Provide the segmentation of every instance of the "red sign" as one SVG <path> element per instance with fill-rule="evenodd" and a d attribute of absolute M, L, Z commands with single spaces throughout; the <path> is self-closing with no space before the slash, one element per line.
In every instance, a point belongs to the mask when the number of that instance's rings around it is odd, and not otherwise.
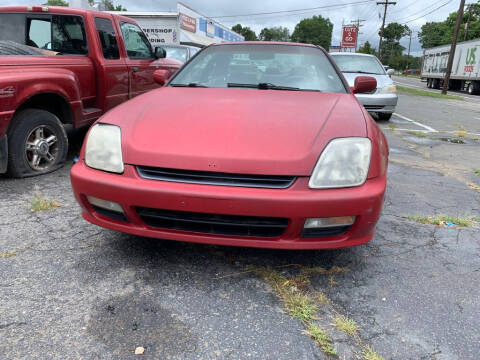
<path fill-rule="evenodd" d="M 187 15 L 186 15 L 182 13 L 179 14 L 180 18 L 180 27 L 185 30 L 195 33 L 196 31 L 196 19 Z"/>
<path fill-rule="evenodd" d="M 341 47 L 344 48 L 355 48 L 356 46 L 358 32 L 358 28 L 355 26 L 343 26 L 343 31 Z"/>

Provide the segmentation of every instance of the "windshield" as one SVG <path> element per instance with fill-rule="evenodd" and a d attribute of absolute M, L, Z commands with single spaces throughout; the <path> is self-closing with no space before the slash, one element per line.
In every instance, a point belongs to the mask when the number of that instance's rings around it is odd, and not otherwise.
<path fill-rule="evenodd" d="M 163 46 L 163 47 L 166 51 L 166 57 L 175 59 L 185 63 L 188 59 L 187 58 L 188 52 L 186 48 L 173 47 Z"/>
<path fill-rule="evenodd" d="M 224 88 L 228 87 L 285 90 L 323 91 L 345 93 L 346 89 L 338 74 L 327 57 L 320 49 L 305 46 L 287 45 L 244 44 L 240 45 L 229 45 L 211 46 L 200 53 L 178 73 L 168 86 L 190 86 Z"/>
<path fill-rule="evenodd" d="M 367 56 L 351 55 L 332 55 L 332 56 L 337 64 L 343 72 L 358 73 L 365 73 L 381 75 L 385 75 L 385 70 L 376 57 Z"/>

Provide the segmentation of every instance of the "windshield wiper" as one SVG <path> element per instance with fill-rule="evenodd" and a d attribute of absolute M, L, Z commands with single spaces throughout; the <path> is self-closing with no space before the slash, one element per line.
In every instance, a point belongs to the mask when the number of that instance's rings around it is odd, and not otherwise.
<path fill-rule="evenodd" d="M 188 87 L 203 88 L 207 88 L 208 86 L 203 85 L 196 83 L 180 84 L 180 83 L 178 84 L 170 84 L 170 86 L 175 87 Z"/>
<path fill-rule="evenodd" d="M 230 89 L 230 87 L 245 88 L 255 88 L 265 90 L 283 90 L 300 91 L 301 89 L 297 87 L 292 87 L 276 85 L 271 83 L 260 83 L 256 84 L 238 83 L 228 83 L 227 85 Z"/>
<path fill-rule="evenodd" d="M 382 74 L 372 72 L 368 72 L 359 70 L 357 71 L 343 71 L 341 72 L 348 73 L 354 73 L 369 74 L 373 74 L 380 75 Z"/>

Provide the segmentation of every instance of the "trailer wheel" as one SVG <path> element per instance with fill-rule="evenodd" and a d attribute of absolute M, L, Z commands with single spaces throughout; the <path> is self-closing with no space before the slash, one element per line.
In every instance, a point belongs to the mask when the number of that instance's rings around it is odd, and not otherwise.
<path fill-rule="evenodd" d="M 470 82 L 470 83 L 467 90 L 470 95 L 473 95 L 478 94 L 479 91 L 478 86 L 476 82 Z"/>
<path fill-rule="evenodd" d="M 429 78 L 427 80 L 427 88 L 432 88 L 432 80 L 433 79 Z"/>
<path fill-rule="evenodd" d="M 14 118 L 12 124 L 8 132 L 8 144 L 9 148 L 8 159 L 8 174 L 13 177 L 20 178 L 39 175 L 51 172 L 61 167 L 66 160 L 68 148 L 68 139 L 64 127 L 56 116 L 48 111 L 37 109 L 29 109 L 19 112 Z"/>
<path fill-rule="evenodd" d="M 432 79 L 432 88 L 435 89 L 439 89 L 440 87 L 440 80 L 438 79 Z"/>

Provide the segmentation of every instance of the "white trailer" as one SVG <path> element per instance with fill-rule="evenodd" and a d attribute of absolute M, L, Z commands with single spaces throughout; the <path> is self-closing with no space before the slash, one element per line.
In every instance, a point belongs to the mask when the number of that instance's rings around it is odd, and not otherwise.
<path fill-rule="evenodd" d="M 450 90 L 466 90 L 471 94 L 476 94 L 480 93 L 480 39 L 458 43 L 455 52 L 449 86 Z M 445 76 L 451 45 L 449 44 L 424 50 L 423 64 L 422 68 L 421 77 L 427 80 L 427 87 L 439 89 L 443 86 L 443 80 Z"/>

